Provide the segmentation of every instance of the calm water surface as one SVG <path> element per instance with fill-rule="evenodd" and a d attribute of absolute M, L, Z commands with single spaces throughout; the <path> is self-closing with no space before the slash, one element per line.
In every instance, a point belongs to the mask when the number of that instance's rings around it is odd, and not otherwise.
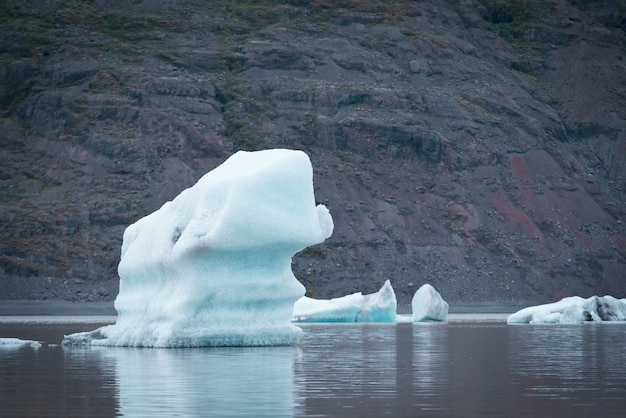
<path fill-rule="evenodd" d="M 626 324 L 590 324 L 566 326 L 508 326 L 501 322 L 474 322 L 470 319 L 461 322 L 414 324 L 303 324 L 303 342 L 297 347 L 185 349 L 67 348 L 56 345 L 0 347 L 0 416 L 121 416 L 154 417 L 164 416 L 251 417 L 356 417 L 413 416 L 462 417 L 484 416 L 533 417 L 622 417 L 626 410 Z M 0 337 L 30 338 L 51 341 L 78 328 L 77 324 L 21 324 L 17 327 L 0 323 Z"/>

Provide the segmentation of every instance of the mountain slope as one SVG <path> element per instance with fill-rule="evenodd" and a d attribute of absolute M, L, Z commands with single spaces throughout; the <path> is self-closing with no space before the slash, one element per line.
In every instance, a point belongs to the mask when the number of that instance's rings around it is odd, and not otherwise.
<path fill-rule="evenodd" d="M 625 170 L 626 166 L 625 99 L 626 12 L 622 1 L 475 1 L 267 1 L 259 2 L 149 1 L 125 2 L 101 0 L 94 2 L 3 2 L 0 85 L 2 108 L 0 183 L 0 298 L 110 299 L 116 295 L 116 268 L 124 227 L 161 206 L 237 150 L 283 147 L 304 149 L 314 162 L 316 197 L 330 208 L 337 229 L 327 243 L 306 250 L 294 258 L 294 271 L 313 296 L 332 297 L 355 291 L 374 292 L 389 278 L 404 305 L 422 283 L 431 283 L 449 301 L 520 300 L 547 301 L 567 295 L 611 294 L 622 298 L 626 292 Z"/>

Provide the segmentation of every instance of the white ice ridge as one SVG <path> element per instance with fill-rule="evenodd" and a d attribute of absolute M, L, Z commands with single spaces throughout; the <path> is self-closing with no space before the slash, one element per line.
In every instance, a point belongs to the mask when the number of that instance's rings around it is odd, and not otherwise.
<path fill-rule="evenodd" d="M 397 302 L 394 290 L 388 279 L 377 293 L 364 295 L 360 292 L 332 299 L 314 299 L 307 297 L 300 298 L 294 305 L 292 320 L 297 322 L 406 322 L 405 317 L 397 315 Z M 418 289 L 413 298 L 412 304 L 413 316 L 409 319 L 413 322 L 436 321 L 447 321 L 448 305 L 431 285 L 426 284 Z"/>
<path fill-rule="evenodd" d="M 626 299 L 617 299 L 608 295 L 603 297 L 593 296 L 587 299 L 577 296 L 567 297 L 557 302 L 529 307 L 523 309 L 509 316 L 507 320 L 509 324 L 525 323 L 534 324 L 546 324 L 550 323 L 559 324 L 566 324 L 579 323 L 587 321 L 626 321 Z"/>
<path fill-rule="evenodd" d="M 306 292 L 291 271 L 291 256 L 309 246 L 320 243 L 332 234 L 333 222 L 326 206 L 315 204 L 312 167 L 308 156 L 302 151 L 274 149 L 254 152 L 238 152 L 160 209 L 129 226 L 124 234 L 119 267 L 120 289 L 114 305 L 118 313 L 117 323 L 89 332 L 66 336 L 64 344 L 162 347 L 283 345 L 297 343 L 301 330 L 290 322 L 294 304 Z"/>
<path fill-rule="evenodd" d="M 332 299 L 315 299 L 304 296 L 296 301 L 294 305 L 292 320 L 296 322 L 395 322 L 396 318 L 397 302 L 394 291 L 388 279 L 377 293 L 364 295 L 360 292 Z"/>
<path fill-rule="evenodd" d="M 449 308 L 448 304 L 430 284 L 424 284 L 417 290 L 412 299 L 412 322 L 437 321 L 446 321 Z"/>

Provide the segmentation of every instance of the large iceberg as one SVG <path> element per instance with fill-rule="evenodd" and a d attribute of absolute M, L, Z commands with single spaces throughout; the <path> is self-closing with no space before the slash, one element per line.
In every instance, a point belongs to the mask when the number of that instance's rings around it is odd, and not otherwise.
<path fill-rule="evenodd" d="M 437 321 L 446 321 L 449 308 L 448 304 L 430 284 L 424 284 L 417 290 L 412 299 L 412 322 Z"/>
<path fill-rule="evenodd" d="M 507 323 L 512 324 L 526 323 L 531 324 L 566 324 L 579 323 L 587 321 L 599 322 L 602 321 L 626 321 L 626 299 L 617 299 L 611 296 L 597 297 L 599 296 L 593 296 L 587 299 L 577 296 L 573 296 L 564 298 L 558 302 L 528 307 L 510 315 L 507 319 Z"/>
<path fill-rule="evenodd" d="M 296 301 L 294 305 L 292 320 L 296 322 L 396 322 L 397 301 L 394 291 L 388 279 L 377 293 L 365 295 L 359 292 L 329 300 L 315 299 L 304 296 Z"/>
<path fill-rule="evenodd" d="M 309 246 L 322 242 L 332 234 L 333 221 L 325 205 L 315 205 L 312 168 L 308 156 L 302 151 L 276 149 L 254 152 L 238 152 L 160 209 L 129 226 L 124 233 L 119 267 L 120 289 L 114 305 L 118 315 L 116 323 L 93 331 L 66 336 L 64 344 L 78 344 L 161 347 L 283 345 L 297 343 L 301 330 L 291 323 L 293 305 L 306 291 L 291 272 L 291 256 Z"/>

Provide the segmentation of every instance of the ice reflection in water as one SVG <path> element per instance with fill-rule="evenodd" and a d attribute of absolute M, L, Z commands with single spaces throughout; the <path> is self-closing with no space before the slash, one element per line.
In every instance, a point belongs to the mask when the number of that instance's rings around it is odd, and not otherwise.
<path fill-rule="evenodd" d="M 352 324 L 304 324 L 305 339 L 301 356 L 296 363 L 296 383 L 297 397 L 301 400 L 298 412 L 304 416 L 380 416 L 395 401 L 397 384 L 396 345 L 395 324 Z"/>
<path fill-rule="evenodd" d="M 626 409 L 624 365 L 622 355 L 626 338 L 626 327 L 622 324 L 584 324 L 580 325 L 515 326 L 515 331 L 510 334 L 512 348 L 510 367 L 514 382 L 522 388 L 523 395 L 527 397 L 543 397 L 551 399 L 552 405 L 557 405 L 569 400 L 580 406 L 592 406 L 601 404 L 604 409 Z"/>
<path fill-rule="evenodd" d="M 237 416 L 306 417 L 350 416 L 369 417 L 396 416 L 505 416 L 518 417 L 551 416 L 583 417 L 596 416 L 622 416 L 626 406 L 626 364 L 622 358 L 626 348 L 626 324 L 603 324 L 532 326 L 465 322 L 440 324 L 303 324 L 303 342 L 297 347 L 180 349 L 76 348 L 43 345 L 40 349 L 28 346 L 0 349 L 0 416 L 196 416 L 219 417 Z"/>
<path fill-rule="evenodd" d="M 250 348 L 170 349 L 106 348 L 96 349 L 104 356 L 114 362 L 119 389 L 119 413 L 125 416 L 221 416 L 287 417 L 293 415 L 294 407 L 293 364 L 300 348 L 294 347 L 256 347 Z"/>
<path fill-rule="evenodd" d="M 449 382 L 448 370 L 449 368 L 449 358 L 447 338 L 447 328 L 444 324 L 430 323 L 413 326 L 412 354 L 413 386 L 414 390 L 424 396 L 434 396 L 443 388 L 448 386 Z M 428 406 L 427 402 L 424 406 Z"/>

